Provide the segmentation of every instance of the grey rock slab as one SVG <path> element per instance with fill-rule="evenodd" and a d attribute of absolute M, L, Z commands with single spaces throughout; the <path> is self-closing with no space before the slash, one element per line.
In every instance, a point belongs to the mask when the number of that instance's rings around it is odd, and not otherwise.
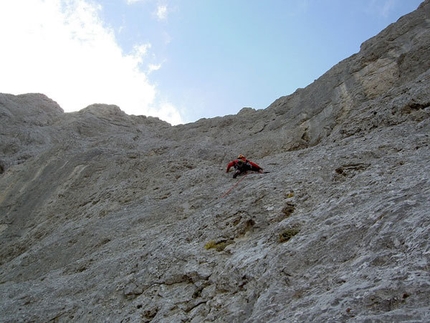
<path fill-rule="evenodd" d="M 245 107 L 236 115 L 206 119 L 174 127 L 156 118 L 126 115 L 118 106 L 96 104 L 74 113 L 64 113 L 58 104 L 41 94 L 0 95 L 0 322 L 250 322 L 425 322 L 430 320 L 428 302 L 430 298 L 429 269 L 430 149 L 430 76 L 428 50 L 430 42 L 430 1 L 424 1 L 419 8 L 361 45 L 360 52 L 340 62 L 307 87 L 276 100 L 263 111 Z M 270 173 L 251 173 L 236 179 L 225 173 L 226 164 L 241 152 Z"/>

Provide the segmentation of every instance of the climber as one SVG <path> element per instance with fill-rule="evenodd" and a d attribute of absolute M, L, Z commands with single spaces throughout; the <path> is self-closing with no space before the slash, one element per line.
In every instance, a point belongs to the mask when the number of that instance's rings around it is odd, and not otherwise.
<path fill-rule="evenodd" d="M 235 167 L 235 173 L 233 174 L 233 178 L 235 178 L 240 174 L 245 174 L 248 170 L 253 171 L 260 172 L 258 173 L 263 173 L 263 169 L 258 165 L 255 163 L 251 161 L 246 159 L 242 154 L 240 154 L 237 159 L 234 160 L 230 162 L 227 166 L 226 174 L 227 173 L 228 173 L 231 167 Z"/>

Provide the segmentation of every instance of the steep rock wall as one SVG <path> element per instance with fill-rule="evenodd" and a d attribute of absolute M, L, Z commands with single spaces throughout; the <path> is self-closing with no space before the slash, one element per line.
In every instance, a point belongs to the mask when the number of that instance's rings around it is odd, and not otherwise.
<path fill-rule="evenodd" d="M 363 44 L 359 53 L 339 63 L 309 86 L 277 100 L 265 110 L 242 109 L 237 115 L 201 120 L 194 123 L 172 127 L 158 119 L 125 115 L 117 106 L 94 105 L 76 113 L 64 113 L 58 105 L 42 94 L 0 95 L 0 243 L 0 321 L 68 322 L 111 321 L 136 322 L 369 322 L 424 322 L 429 320 L 429 202 L 430 66 L 430 1 L 425 1 L 420 7 Z M 271 173 L 251 174 L 235 180 L 225 173 L 225 164 L 239 153 L 244 153 Z"/>

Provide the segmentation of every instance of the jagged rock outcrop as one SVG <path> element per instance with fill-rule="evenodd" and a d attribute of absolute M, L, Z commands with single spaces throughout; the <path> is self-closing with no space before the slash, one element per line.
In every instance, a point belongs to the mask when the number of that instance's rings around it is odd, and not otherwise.
<path fill-rule="evenodd" d="M 265 110 L 242 109 L 237 115 L 208 119 L 173 127 L 155 118 L 125 115 L 117 106 L 93 105 L 77 113 L 64 113 L 57 104 L 42 94 L 0 95 L 0 322 L 423 322 L 430 321 L 428 301 L 430 297 L 429 263 L 430 157 L 430 4 L 427 0 L 417 9 L 363 44 L 359 53 L 339 63 L 309 86 L 277 100 Z M 251 174 L 235 180 L 225 173 L 225 165 L 239 153 L 243 153 L 268 170 L 269 174 Z"/>

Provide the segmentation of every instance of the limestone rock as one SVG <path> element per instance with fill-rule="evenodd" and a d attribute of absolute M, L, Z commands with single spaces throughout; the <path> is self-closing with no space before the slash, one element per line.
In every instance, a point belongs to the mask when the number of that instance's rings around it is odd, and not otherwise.
<path fill-rule="evenodd" d="M 242 109 L 237 115 L 206 119 L 175 127 L 155 118 L 127 115 L 117 106 L 96 104 L 75 113 L 64 113 L 58 104 L 41 94 L 19 95 L 0 94 L 0 322 L 347 322 L 425 322 L 430 320 L 428 301 L 430 294 L 429 274 L 430 144 L 430 4 L 427 0 L 417 9 L 363 44 L 360 52 L 340 62 L 309 86 L 277 100 L 264 110 Z M 240 152 L 271 173 L 253 174 L 235 179 L 225 172 L 225 165 Z"/>

